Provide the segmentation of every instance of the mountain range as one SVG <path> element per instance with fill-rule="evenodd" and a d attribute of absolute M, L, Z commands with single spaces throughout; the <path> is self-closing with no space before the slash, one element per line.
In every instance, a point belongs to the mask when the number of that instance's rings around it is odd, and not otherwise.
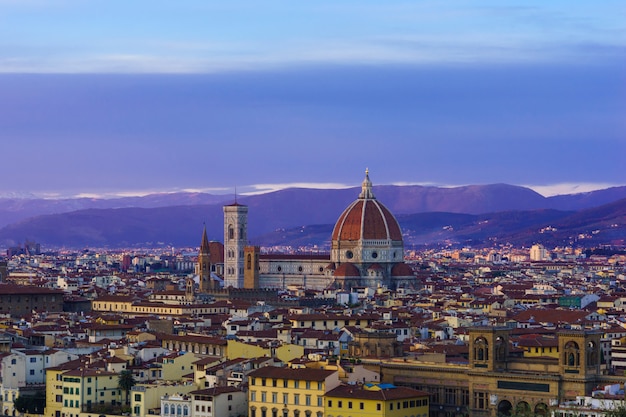
<path fill-rule="evenodd" d="M 406 245 L 465 244 L 485 246 L 501 243 L 527 245 L 538 242 L 550 245 L 578 244 L 585 246 L 620 243 L 626 239 L 626 187 L 616 187 L 585 193 L 545 197 L 528 188 L 503 184 L 494 184 L 444 188 L 424 186 L 374 186 L 375 196 L 393 212 L 402 228 Z M 112 199 L 72 199 L 0 198 L 0 245 L 7 247 L 18 245 L 26 240 L 40 242 L 44 247 L 107 247 L 111 248 L 164 246 L 195 247 L 199 245 L 203 224 L 211 240 L 223 241 L 223 205 L 233 203 L 234 195 L 216 195 L 201 193 L 171 193 Z M 327 247 L 334 223 L 346 206 L 358 196 L 359 188 L 335 189 L 310 189 L 292 188 L 270 193 L 237 197 L 237 202 L 249 206 L 249 235 L 251 243 L 264 246 L 312 246 Z"/>

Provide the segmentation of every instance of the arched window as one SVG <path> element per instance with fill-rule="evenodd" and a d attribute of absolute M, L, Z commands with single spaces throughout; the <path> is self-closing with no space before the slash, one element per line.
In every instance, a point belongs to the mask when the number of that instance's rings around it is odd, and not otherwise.
<path fill-rule="evenodd" d="M 248 254 L 247 257 L 247 269 L 250 270 L 252 269 L 251 263 L 252 259 L 251 254 Z"/>
<path fill-rule="evenodd" d="M 177 405 L 177 415 L 182 415 L 182 409 L 181 405 Z"/>
<path fill-rule="evenodd" d="M 234 239 L 234 229 L 232 225 L 229 225 L 228 228 L 228 239 L 230 240 Z"/>
<path fill-rule="evenodd" d="M 166 404 L 164 406 L 164 415 L 169 415 L 169 406 L 170 405 Z"/>
<path fill-rule="evenodd" d="M 495 346 L 495 360 L 498 361 L 504 361 L 506 358 L 506 341 L 502 336 L 498 336 L 496 339 Z"/>
<path fill-rule="evenodd" d="M 489 361 L 489 353 L 487 339 L 480 337 L 475 340 L 474 345 L 474 356 L 475 360 L 480 361 Z"/>
<path fill-rule="evenodd" d="M 184 406 L 183 411 L 183 416 L 188 416 L 189 412 L 188 406 Z"/>
<path fill-rule="evenodd" d="M 588 343 L 586 355 L 587 355 L 587 366 L 593 366 L 597 365 L 598 361 L 598 353 L 596 344 L 592 341 L 589 341 Z"/>
<path fill-rule="evenodd" d="M 564 361 L 566 366 L 576 367 L 580 365 L 580 352 L 579 347 L 577 343 L 573 341 L 570 341 L 565 344 L 564 349 Z"/>

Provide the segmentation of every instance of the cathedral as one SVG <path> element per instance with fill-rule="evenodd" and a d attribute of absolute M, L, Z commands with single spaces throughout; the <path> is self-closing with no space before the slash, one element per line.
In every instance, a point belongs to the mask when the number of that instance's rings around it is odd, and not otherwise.
<path fill-rule="evenodd" d="M 366 171 L 360 194 L 338 217 L 331 236 L 331 253 L 324 255 L 312 255 L 272 253 L 261 253 L 259 247 L 247 245 L 247 223 L 248 207 L 238 203 L 224 206 L 223 287 L 258 289 L 284 289 L 291 287 L 320 290 L 326 289 L 351 290 L 358 287 L 386 287 L 392 289 L 415 286 L 415 277 L 413 271 L 404 261 L 404 246 L 400 226 L 391 212 L 374 196 L 368 170 Z M 199 258 L 200 291 L 213 289 L 218 285 L 207 272 L 203 276 L 201 262 L 209 259 L 209 253 L 204 253 L 209 246 L 204 232 Z M 204 271 L 209 271 L 210 266 L 205 264 Z"/>

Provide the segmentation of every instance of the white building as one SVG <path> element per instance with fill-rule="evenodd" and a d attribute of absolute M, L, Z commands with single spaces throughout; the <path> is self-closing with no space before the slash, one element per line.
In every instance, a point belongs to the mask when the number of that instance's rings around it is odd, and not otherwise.
<path fill-rule="evenodd" d="M 543 261 L 550 260 L 550 254 L 549 252 L 544 246 L 539 244 L 534 244 L 530 249 L 530 251 L 529 256 L 531 261 Z"/>
<path fill-rule="evenodd" d="M 216 387 L 194 391 L 190 393 L 192 397 L 192 412 L 194 417 L 235 417 L 243 415 L 247 415 L 248 402 L 246 393 L 235 387 L 228 386 L 226 387 Z"/>

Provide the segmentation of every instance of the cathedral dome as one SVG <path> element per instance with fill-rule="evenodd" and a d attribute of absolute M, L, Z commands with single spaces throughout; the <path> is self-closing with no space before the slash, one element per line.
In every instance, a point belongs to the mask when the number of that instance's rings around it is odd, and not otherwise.
<path fill-rule="evenodd" d="M 332 235 L 332 241 L 386 240 L 387 241 L 402 241 L 402 234 L 398 222 L 388 209 L 381 203 L 377 200 L 372 192 L 372 185 L 367 171 L 362 186 L 362 191 L 358 199 L 351 203 L 340 216 L 335 225 Z"/>
<path fill-rule="evenodd" d="M 393 266 L 392 271 L 392 276 L 397 277 L 410 277 L 415 275 L 412 268 L 410 266 L 403 262 L 402 262 Z"/>
<path fill-rule="evenodd" d="M 357 267 L 351 263 L 344 263 L 341 265 L 335 270 L 334 275 L 336 278 L 345 277 L 345 278 L 352 277 L 360 277 L 360 273 Z"/>

